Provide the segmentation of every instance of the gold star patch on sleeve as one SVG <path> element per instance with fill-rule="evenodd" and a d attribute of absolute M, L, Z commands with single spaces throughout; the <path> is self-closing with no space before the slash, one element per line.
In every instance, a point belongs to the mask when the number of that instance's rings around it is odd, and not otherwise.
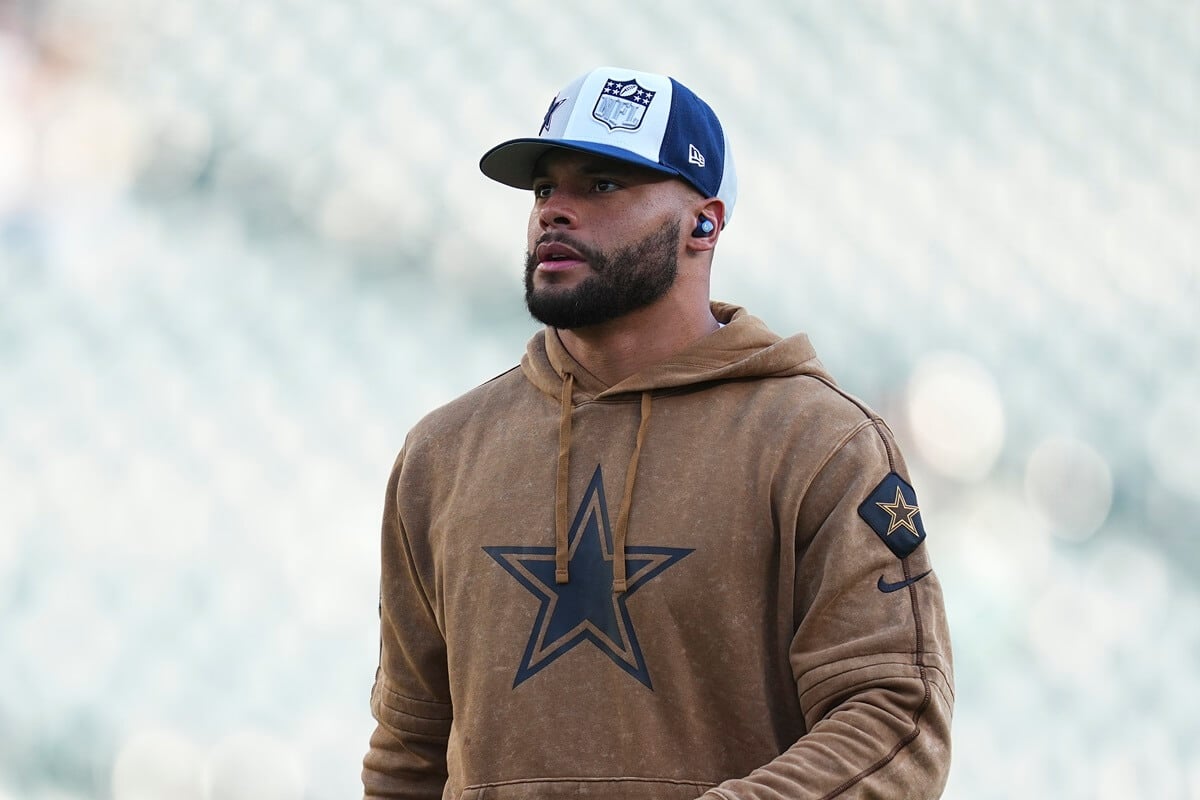
<path fill-rule="evenodd" d="M 914 489 L 895 472 L 891 472 L 876 487 L 858 508 L 859 515 L 899 559 L 903 559 L 913 552 L 926 538 Z"/>

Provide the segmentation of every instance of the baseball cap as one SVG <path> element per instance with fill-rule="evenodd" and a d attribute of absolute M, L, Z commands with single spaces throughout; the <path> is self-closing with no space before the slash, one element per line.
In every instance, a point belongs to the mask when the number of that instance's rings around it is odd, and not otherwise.
<path fill-rule="evenodd" d="M 515 188 L 532 189 L 533 170 L 539 158 L 554 148 L 596 154 L 679 177 L 706 196 L 720 198 L 725 204 L 727 222 L 732 216 L 738 184 L 729 145 L 718 118 L 708 104 L 672 77 L 614 67 L 600 67 L 574 80 L 556 95 L 545 114 L 537 136 L 507 140 L 487 151 L 480 160 L 480 169 L 487 177 Z"/>

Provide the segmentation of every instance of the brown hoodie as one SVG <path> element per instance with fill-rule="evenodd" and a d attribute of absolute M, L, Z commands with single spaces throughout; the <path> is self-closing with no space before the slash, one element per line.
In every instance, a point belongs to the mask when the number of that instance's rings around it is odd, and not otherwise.
<path fill-rule="evenodd" d="M 550 329 L 534 336 L 519 369 L 511 370 L 427 416 L 410 432 L 388 484 L 382 539 L 381 659 L 371 703 L 378 724 L 364 762 L 365 797 L 521 800 L 587 797 L 605 800 L 843 798 L 930 798 L 939 796 L 948 774 L 953 696 L 950 645 L 939 584 L 930 567 L 917 501 L 891 433 L 877 415 L 833 385 L 804 335 L 782 340 L 741 309 L 714 303 L 714 314 L 729 324 L 672 357 L 609 388 L 573 360 Z"/>

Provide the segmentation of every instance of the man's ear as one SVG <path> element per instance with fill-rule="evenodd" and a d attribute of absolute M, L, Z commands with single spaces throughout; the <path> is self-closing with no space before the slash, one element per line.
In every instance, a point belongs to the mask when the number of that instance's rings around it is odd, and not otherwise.
<path fill-rule="evenodd" d="M 690 249 L 697 251 L 712 250 L 715 246 L 725 223 L 725 207 L 723 201 L 716 198 L 711 198 L 704 201 L 696 208 L 690 240 L 688 244 Z"/>

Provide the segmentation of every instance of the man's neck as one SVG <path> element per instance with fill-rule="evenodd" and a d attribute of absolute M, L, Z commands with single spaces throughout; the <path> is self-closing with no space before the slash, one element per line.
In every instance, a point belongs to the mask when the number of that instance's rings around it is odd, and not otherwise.
<path fill-rule="evenodd" d="M 571 330 L 556 329 L 561 342 L 570 355 L 593 375 L 609 387 L 646 368 L 662 361 L 719 328 L 706 300 L 702 307 L 694 303 L 682 308 L 669 303 L 657 303 L 630 313 L 608 323 Z"/>

